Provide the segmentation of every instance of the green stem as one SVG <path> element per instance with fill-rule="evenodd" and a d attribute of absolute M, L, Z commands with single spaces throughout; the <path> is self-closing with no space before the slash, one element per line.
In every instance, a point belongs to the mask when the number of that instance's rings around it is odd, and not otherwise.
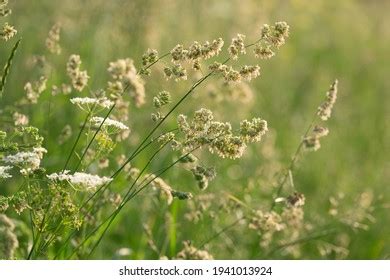
<path fill-rule="evenodd" d="M 2 97 L 7 79 L 8 75 L 9 75 L 11 66 L 16 52 L 22 39 L 19 39 L 15 44 L 8 59 L 3 71 L 3 74 L 0 83 L 0 98 L 2 98 Z"/>
<path fill-rule="evenodd" d="M 80 139 L 83 132 L 90 117 L 93 109 L 91 109 L 88 113 L 79 132 L 75 142 L 74 143 L 70 152 L 63 168 L 63 171 L 65 171 L 73 154 Z"/>

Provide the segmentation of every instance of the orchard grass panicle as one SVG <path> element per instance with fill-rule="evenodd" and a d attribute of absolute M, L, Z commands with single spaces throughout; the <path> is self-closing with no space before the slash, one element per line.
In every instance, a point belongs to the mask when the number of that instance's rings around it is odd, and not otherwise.
<path fill-rule="evenodd" d="M 87 85 L 88 81 L 90 77 L 88 76 L 87 71 L 81 71 L 80 66 L 81 68 L 81 59 L 79 55 L 74 54 L 69 57 L 66 67 L 68 76 L 71 80 L 73 88 L 78 91 L 81 92 Z"/>
<path fill-rule="evenodd" d="M 7 41 L 14 37 L 17 33 L 17 31 L 13 26 L 8 24 L 9 23 L 5 23 L 3 26 L 2 30 L 0 32 L 0 36 L 3 40 Z"/>
<path fill-rule="evenodd" d="M 60 44 L 59 45 L 60 37 L 61 25 L 58 23 L 54 25 L 53 26 L 49 32 L 48 36 L 45 42 L 47 48 L 51 53 L 59 55 L 59 53 L 60 55 L 62 50 Z"/>

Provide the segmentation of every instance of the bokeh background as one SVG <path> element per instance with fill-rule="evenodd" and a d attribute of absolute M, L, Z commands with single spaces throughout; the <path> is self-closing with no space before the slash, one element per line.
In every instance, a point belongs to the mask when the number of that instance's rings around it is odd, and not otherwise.
<path fill-rule="evenodd" d="M 48 85 L 67 82 L 65 64 L 70 54 L 80 54 L 84 67 L 91 77 L 89 84 L 93 90 L 104 86 L 108 78 L 107 64 L 119 58 L 130 57 L 140 66 L 143 51 L 150 47 L 164 53 L 179 43 L 187 45 L 195 40 L 202 41 L 222 37 L 228 45 L 231 37 L 238 33 L 247 34 L 247 42 L 254 41 L 259 35 L 261 24 L 287 21 L 291 28 L 291 37 L 272 60 L 260 61 L 262 76 L 250 84 L 253 96 L 248 100 L 229 100 L 211 94 L 212 81 L 202 87 L 176 112 L 189 114 L 203 106 L 213 110 L 218 118 L 237 125 L 241 119 L 259 116 L 267 120 L 271 131 L 262 143 L 251 145 L 243 159 L 221 161 L 214 157 L 207 157 L 207 164 L 216 164 L 218 175 L 205 192 L 200 192 L 190 174 L 180 170 L 170 172 L 163 178 L 176 187 L 199 195 L 228 193 L 259 208 L 269 204 L 271 178 L 288 163 L 317 107 L 321 103 L 330 84 L 335 78 L 339 79 L 339 94 L 332 117 L 327 124 L 331 132 L 323 141 L 320 151 L 305 154 L 294 174 L 295 187 L 306 196 L 305 219 L 318 222 L 318 226 L 326 226 L 334 220 L 328 215 L 330 197 L 345 196 L 341 206 L 352 211 L 360 207 L 358 198 L 362 193 L 372 198 L 373 220 L 362 230 L 346 230 L 338 236 L 328 236 L 302 244 L 300 255 L 290 255 L 276 252 L 268 258 L 336 258 L 337 254 L 319 254 L 318 241 L 336 244 L 341 237 L 348 252 L 347 259 L 381 259 L 390 257 L 390 217 L 388 208 L 390 172 L 389 127 L 390 89 L 389 68 L 390 54 L 389 1 L 375 0 L 318 1 L 302 0 L 281 1 L 253 0 L 195 0 L 191 1 L 155 0 L 90 0 L 40 1 L 19 0 L 9 3 L 14 12 L 8 20 L 18 29 L 18 34 L 23 40 L 14 62 L 1 106 L 15 102 L 24 94 L 23 87 L 26 82 L 40 76 L 30 62 L 33 55 L 46 54 L 45 39 L 52 25 L 57 22 L 62 23 L 61 44 L 63 50 L 60 56 L 48 55 L 47 59 L 54 65 Z M 130 258 L 159 258 L 158 254 L 148 247 L 149 236 L 142 225 L 147 224 L 162 255 L 173 256 L 181 249 L 182 240 L 192 240 L 193 244 L 198 245 L 235 219 L 238 213 L 213 209 L 218 218 L 210 218 L 205 210 L 204 217 L 197 224 L 184 217 L 188 207 L 185 202 L 177 201 L 168 206 L 148 191 L 131 203 L 115 222 L 110 233 L 96 252 L 95 258 L 116 258 L 119 248 L 130 248 Z M 32 106 L 25 113 L 31 115 L 30 123 L 41 128 L 49 154 L 43 165 L 50 171 L 56 171 L 63 163 L 73 141 L 58 145 L 57 137 L 64 126 L 71 123 L 75 130 L 84 115 L 68 104 L 69 96 L 52 97 L 49 90 L 41 96 L 39 104 Z M 152 98 L 159 90 L 168 89 L 177 100 L 194 79 L 178 84 L 168 82 L 159 74 L 146 79 L 147 103 L 144 108 L 131 107 L 129 124 L 132 128 L 132 140 L 118 148 L 115 153 L 130 151 L 146 132 L 144 128 L 151 125 L 150 116 Z M 243 225 L 239 225 L 208 244 L 207 248 L 217 258 L 257 258 L 261 252 L 256 233 L 250 231 Z M 1 63 L 5 63 L 12 43 L 0 44 Z M 153 170 L 170 161 L 165 155 L 153 165 Z M 142 165 L 147 159 L 146 153 L 134 165 Z M 209 199 L 212 204 L 218 204 L 219 194 Z"/>

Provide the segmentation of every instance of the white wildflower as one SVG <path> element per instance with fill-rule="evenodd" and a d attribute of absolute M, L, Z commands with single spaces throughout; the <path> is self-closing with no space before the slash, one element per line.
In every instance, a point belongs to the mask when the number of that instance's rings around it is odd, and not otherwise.
<path fill-rule="evenodd" d="M 104 185 L 112 181 L 112 178 L 106 177 L 101 177 L 99 176 L 81 172 L 77 172 L 73 174 L 69 174 L 70 171 L 66 170 L 65 171 L 58 173 L 53 173 L 46 176 L 52 181 L 65 181 L 69 182 L 72 186 L 82 188 L 88 191 L 90 190 L 92 191 L 96 189 L 96 188 Z"/>
<path fill-rule="evenodd" d="M 90 111 L 94 108 L 98 107 L 103 108 L 109 108 L 113 106 L 114 102 L 105 97 L 101 98 L 93 98 L 87 97 L 79 98 L 81 97 L 71 98 L 70 101 L 71 103 L 76 105 L 80 107 L 81 109 L 89 112 Z"/>
<path fill-rule="evenodd" d="M 12 166 L 0 166 L 0 179 L 1 179 L 11 178 L 12 176 L 7 172 L 12 169 Z"/>
<path fill-rule="evenodd" d="M 16 154 L 12 155 L 5 156 L 2 161 L 11 165 L 20 167 L 21 168 L 20 172 L 24 175 L 27 175 L 38 169 L 40 167 L 40 163 L 43 157 L 43 153 L 47 153 L 47 150 L 41 147 L 37 148 L 34 148 L 33 151 L 27 152 L 20 152 Z"/>
<path fill-rule="evenodd" d="M 100 117 L 92 117 L 91 120 L 92 126 L 97 128 L 103 123 L 103 127 L 106 128 L 113 128 L 119 130 L 128 130 L 129 128 L 129 127 L 122 123 L 118 121 L 108 118 L 107 117 L 105 121 L 104 118 Z M 102 122 L 104 121 L 104 123 Z"/>

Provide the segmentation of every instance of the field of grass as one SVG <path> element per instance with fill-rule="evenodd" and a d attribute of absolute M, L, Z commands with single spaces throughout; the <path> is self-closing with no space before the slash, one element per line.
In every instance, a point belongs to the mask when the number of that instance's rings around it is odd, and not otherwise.
<path fill-rule="evenodd" d="M 17 40 L 22 39 L 13 59 L 0 102 L 0 130 L 10 135 L 15 129 L 15 112 L 28 116 L 30 125 L 38 128 L 47 152 L 43 157 L 40 170 L 23 177 L 16 166 L 9 172 L 12 178 L 0 178 L 0 258 L 150 259 L 171 258 L 265 259 L 385 259 L 390 257 L 390 109 L 389 49 L 390 41 L 389 1 L 339 1 L 195 0 L 191 1 L 133 0 L 10 1 L 12 14 L 0 19 L 0 28 L 7 22 L 17 29 L 17 34 L 7 41 L 0 39 L 0 65 L 5 65 Z M 106 88 L 111 76 L 108 72 L 109 63 L 124 58 L 133 59 L 137 70 L 142 68 L 142 56 L 149 48 L 158 50 L 160 56 L 171 51 L 177 44 L 190 45 L 195 41 L 202 42 L 222 38 L 225 43 L 220 54 L 202 63 L 201 71 L 195 71 L 186 63 L 188 80 L 167 80 L 163 74 L 164 67 L 172 65 L 169 55 L 151 66 L 151 76 L 143 75 L 146 102 L 139 107 L 125 87 L 123 100 L 131 105 L 113 109 L 112 115 L 130 127 L 129 137 L 117 142 L 119 135 L 111 134 L 112 142 L 99 133 L 78 171 L 110 177 L 121 165 L 120 156 L 129 157 L 157 123 L 150 118 L 157 110 L 153 106 L 153 97 L 163 90 L 170 91 L 172 102 L 159 109 L 165 115 L 194 84 L 208 73 L 208 65 L 215 61 L 223 62 L 229 56 L 228 47 L 238 32 L 245 35 L 245 45 L 259 40 L 263 24 L 272 25 L 276 22 L 287 22 L 290 29 L 285 45 L 274 49 L 276 55 L 270 59 L 254 58 L 252 49 L 227 64 L 239 69 L 242 65 L 260 65 L 261 76 L 249 82 L 224 84 L 222 75 L 212 75 L 203 82 L 162 122 L 152 137 L 177 128 L 177 118 L 181 113 L 192 119 L 195 112 L 204 107 L 212 111 L 216 121 L 230 122 L 234 130 L 240 127 L 240 122 L 258 117 L 267 121 L 268 131 L 259 142 L 250 143 L 242 157 L 236 159 L 222 158 L 204 148 L 193 153 L 202 167 L 215 167 L 217 175 L 203 191 L 187 164 L 178 164 L 160 176 L 174 190 L 192 194 L 191 200 L 174 198 L 171 204 L 165 188 L 152 183 L 132 198 L 106 228 L 97 226 L 113 213 L 137 177 L 137 172 L 146 166 L 145 173 L 155 173 L 175 162 L 183 153 L 164 147 L 154 156 L 160 146 L 155 142 L 131 160 L 90 208 L 79 208 L 93 192 L 76 191 L 67 183 L 50 183 L 45 176 L 63 169 L 87 114 L 69 102 L 70 98 L 96 96 L 102 88 L 108 98 L 113 98 Z M 315 123 L 329 128 L 329 134 L 320 140 L 321 148 L 315 151 L 301 150 L 291 166 L 292 159 L 330 86 L 337 78 L 338 82 L 337 100 L 326 123 L 317 117 Z M 52 94 L 52 86 L 71 85 L 66 63 L 73 53 L 81 56 L 81 69 L 89 74 L 88 85 L 80 92 L 73 88 L 70 94 Z M 67 168 L 73 170 L 96 130 L 90 127 L 83 129 Z M 26 101 L 25 83 L 37 81 L 42 75 L 48 80 L 36 103 Z M 50 29 L 60 23 L 60 54 L 50 53 L 45 45 Z M 6 157 L 18 152 L 5 147 L 18 138 L 1 140 L 0 167 Z M 3 219 L 12 220 L 13 256 L 6 254 L 9 231 Z M 5 199 L 22 191 L 27 194 L 23 202 L 9 199 L 9 207 L 3 207 Z M 32 141 L 25 134 L 19 142 L 19 153 Z M 96 156 L 97 151 L 105 152 L 113 142 L 117 146 L 105 156 Z M 69 198 L 78 210 L 62 209 Z M 47 208 L 38 208 L 43 195 L 50 202 Z M 292 199 L 304 200 L 304 205 L 294 205 Z M 72 135 L 64 135 L 64 129 L 69 124 Z M 76 226 L 70 216 L 84 222 Z M 54 195 L 53 186 L 64 190 Z M 104 117 L 108 109 L 97 114 Z M 97 228 L 89 240 L 89 232 Z"/>

